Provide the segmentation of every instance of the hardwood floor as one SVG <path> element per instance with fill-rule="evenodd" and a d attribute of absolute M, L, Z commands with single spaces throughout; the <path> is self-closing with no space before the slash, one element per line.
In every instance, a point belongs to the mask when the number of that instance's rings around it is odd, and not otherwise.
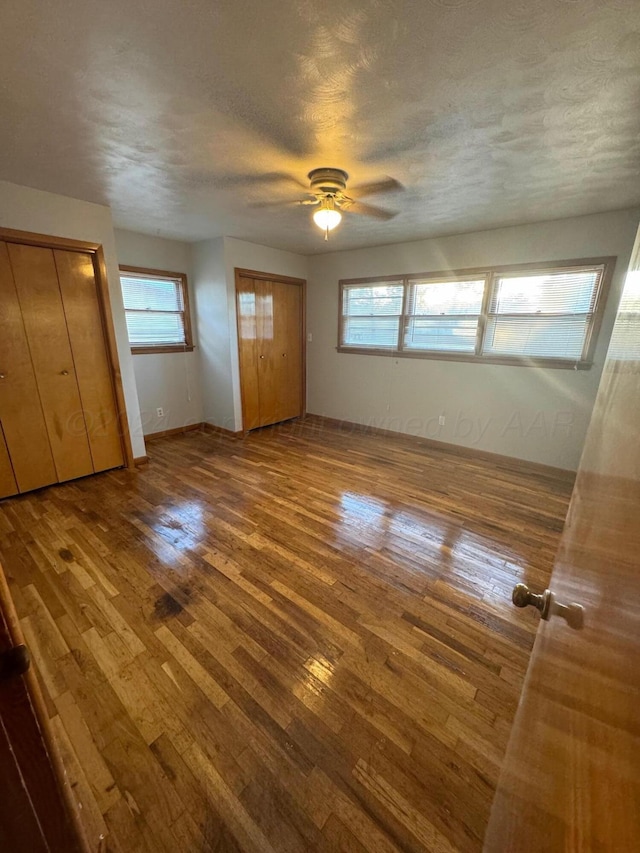
<path fill-rule="evenodd" d="M 47 703 L 92 844 L 99 851 L 346 851 L 477 851 L 481 848 L 492 797 L 536 628 L 538 615 L 512 608 L 509 593 L 516 582 L 545 587 L 568 502 L 571 487 L 552 476 L 521 472 L 509 464 L 467 459 L 398 439 L 349 433 L 327 425 L 296 422 L 256 432 L 241 441 L 195 432 L 149 444 L 150 464 L 137 472 L 115 471 L 0 502 L 0 553 L 28 643 L 39 668 Z"/>

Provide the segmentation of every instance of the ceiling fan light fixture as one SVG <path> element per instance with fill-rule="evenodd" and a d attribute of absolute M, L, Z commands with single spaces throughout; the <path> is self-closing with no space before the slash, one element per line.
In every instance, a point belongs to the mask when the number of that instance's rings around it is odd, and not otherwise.
<path fill-rule="evenodd" d="M 313 214 L 313 220 L 318 227 L 325 232 L 325 239 L 327 239 L 327 233 L 338 226 L 342 219 L 342 215 L 339 210 L 335 207 L 333 198 L 326 198 L 321 202 L 320 206 Z"/>

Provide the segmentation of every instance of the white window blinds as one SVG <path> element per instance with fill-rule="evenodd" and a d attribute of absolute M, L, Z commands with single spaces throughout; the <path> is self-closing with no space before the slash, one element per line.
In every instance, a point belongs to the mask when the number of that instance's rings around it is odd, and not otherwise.
<path fill-rule="evenodd" d="M 394 275 L 381 280 L 352 279 L 340 281 L 339 351 L 499 363 L 587 369 L 591 365 L 613 259 L 601 258 L 578 262 L 570 261 L 547 264 L 452 271 L 448 273 Z M 640 326 L 640 283 L 629 289 L 624 307 L 627 342 Z"/>
<path fill-rule="evenodd" d="M 344 287 L 342 311 L 343 318 L 342 329 L 342 345 L 356 348 L 389 349 L 394 350 L 398 347 L 399 326 L 402 310 L 404 289 L 402 281 L 391 281 L 365 285 L 350 285 Z"/>
<path fill-rule="evenodd" d="M 404 339 L 404 348 L 410 350 L 474 353 L 476 348 L 479 317 L 481 313 L 485 281 L 484 277 L 479 279 L 451 281 L 411 281 L 409 285 L 406 321 Z"/>
<path fill-rule="evenodd" d="M 541 271 L 494 276 L 482 350 L 483 354 L 506 356 L 537 357 L 578 360 L 582 358 L 594 314 L 603 267 Z"/>
<path fill-rule="evenodd" d="M 130 344 L 133 349 L 161 347 L 174 347 L 179 348 L 187 344 L 185 322 L 185 299 L 183 279 L 130 273 L 121 273 L 121 284 Z"/>

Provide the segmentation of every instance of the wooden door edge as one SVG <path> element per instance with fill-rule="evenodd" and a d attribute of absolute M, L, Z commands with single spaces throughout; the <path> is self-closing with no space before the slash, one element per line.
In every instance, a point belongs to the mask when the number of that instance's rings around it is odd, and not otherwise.
<path fill-rule="evenodd" d="M 67 819 L 78 841 L 77 853 L 92 853 L 80 815 L 78 805 L 75 800 L 61 756 L 53 732 L 45 703 L 32 661 L 27 671 L 21 676 L 25 682 L 45 750 L 49 757 L 56 777 L 59 783 L 62 805 Z M 17 615 L 10 605 L 0 615 L 13 646 L 24 644 L 25 641 Z M 11 593 L 2 567 L 0 564 L 0 601 L 12 602 Z"/>

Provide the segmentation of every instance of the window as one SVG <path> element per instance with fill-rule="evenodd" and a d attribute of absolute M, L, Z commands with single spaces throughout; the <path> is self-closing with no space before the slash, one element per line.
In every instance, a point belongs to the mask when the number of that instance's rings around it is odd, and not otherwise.
<path fill-rule="evenodd" d="M 343 339 L 345 346 L 376 349 L 387 348 L 395 349 L 397 345 L 400 319 L 402 314 L 402 308 L 404 288 L 402 281 L 390 281 L 373 285 L 346 287 L 343 293 L 344 310 Z"/>
<path fill-rule="evenodd" d="M 404 348 L 408 350 L 442 352 L 475 353 L 478 328 L 481 313 L 485 281 L 476 277 L 468 280 L 426 280 L 410 281 L 408 287 L 407 321 L 404 332 Z"/>
<path fill-rule="evenodd" d="M 126 267 L 120 267 L 120 276 L 129 340 L 133 353 L 193 351 L 189 310 L 187 281 L 185 274 Z"/>
<path fill-rule="evenodd" d="M 398 276 L 383 280 L 353 280 L 340 282 L 341 300 L 339 351 L 512 364 L 524 364 L 557 367 L 589 367 L 614 259 L 600 259 L 596 261 L 562 262 L 551 265 L 532 265 L 443 274 Z"/>

